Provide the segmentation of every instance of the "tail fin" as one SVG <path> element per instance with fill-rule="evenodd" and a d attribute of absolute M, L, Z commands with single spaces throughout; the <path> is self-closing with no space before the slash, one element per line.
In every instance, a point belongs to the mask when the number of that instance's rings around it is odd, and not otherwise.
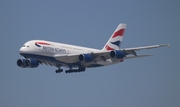
<path fill-rule="evenodd" d="M 102 50 L 119 50 L 120 48 L 120 47 L 123 37 L 124 32 L 126 28 L 126 24 L 121 24 L 123 23 L 119 24 L 118 26 L 108 41 L 105 45 Z"/>

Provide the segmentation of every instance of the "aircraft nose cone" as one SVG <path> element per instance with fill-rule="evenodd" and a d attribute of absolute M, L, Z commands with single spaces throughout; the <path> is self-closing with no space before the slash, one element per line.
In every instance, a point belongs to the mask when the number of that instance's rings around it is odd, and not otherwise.
<path fill-rule="evenodd" d="M 21 53 L 23 49 L 22 50 L 22 46 L 19 50 L 19 53 Z"/>
<path fill-rule="evenodd" d="M 19 52 L 20 54 L 26 52 L 24 47 L 21 47 L 19 50 Z"/>

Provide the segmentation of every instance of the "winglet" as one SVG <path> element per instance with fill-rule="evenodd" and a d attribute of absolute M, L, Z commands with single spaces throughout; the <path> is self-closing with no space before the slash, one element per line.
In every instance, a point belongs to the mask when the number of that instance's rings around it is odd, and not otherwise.
<path fill-rule="evenodd" d="M 170 43 L 166 44 L 161 44 L 158 46 L 162 47 L 167 46 L 170 48 Z"/>
<path fill-rule="evenodd" d="M 170 43 L 167 44 L 170 49 Z"/>

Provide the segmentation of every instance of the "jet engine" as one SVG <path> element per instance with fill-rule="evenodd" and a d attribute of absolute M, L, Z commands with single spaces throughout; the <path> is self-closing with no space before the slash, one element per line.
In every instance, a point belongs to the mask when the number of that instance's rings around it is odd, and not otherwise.
<path fill-rule="evenodd" d="M 28 67 L 25 65 L 25 60 L 27 59 L 18 59 L 17 61 L 17 65 L 20 67 L 24 68 Z"/>
<path fill-rule="evenodd" d="M 79 61 L 84 62 L 82 61 L 87 62 L 92 62 L 93 61 L 93 57 L 89 54 L 83 54 L 79 55 Z"/>
<path fill-rule="evenodd" d="M 25 64 L 27 67 L 34 68 L 39 66 L 39 64 L 37 60 L 33 59 L 26 59 Z"/>
<path fill-rule="evenodd" d="M 39 66 L 39 62 L 37 60 L 33 59 L 18 59 L 17 61 L 17 65 L 20 67 L 25 68 L 29 67 L 30 68 L 34 68 Z"/>
<path fill-rule="evenodd" d="M 110 54 L 111 58 L 122 59 L 125 57 L 125 53 L 119 50 L 114 50 L 110 52 Z"/>

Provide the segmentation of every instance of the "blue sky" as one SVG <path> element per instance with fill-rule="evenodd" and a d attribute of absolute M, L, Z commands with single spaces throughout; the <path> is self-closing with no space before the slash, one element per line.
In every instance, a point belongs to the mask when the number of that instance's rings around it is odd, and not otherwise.
<path fill-rule="evenodd" d="M 170 0 L 161 0 L 157 1 L 153 0 L 149 1 L 137 0 L 138 1 L 102 0 L 97 1 L 95 0 L 88 1 L 78 0 L 74 1 L 56 0 L 40 0 L 36 1 L 18 0 L 0 0 L 0 43 L 1 47 L 0 78 L 0 106 L 3 107 L 50 107 L 48 106 L 57 107 L 61 106 L 66 107 L 117 107 L 180 107 L 180 65 L 180 49 L 179 45 L 180 25 L 180 9 L 178 0 L 168 1 Z M 22 57 L 19 54 L 19 49 L 26 41 L 34 39 L 41 39 L 83 46 L 101 49 L 107 41 L 119 23 L 126 23 L 127 27 L 121 48 L 133 47 L 166 43 L 171 43 L 171 47 L 170 49 L 166 47 L 150 50 L 144 50 L 137 53 L 140 54 L 150 54 L 154 55 L 150 57 L 127 60 L 122 63 L 110 66 L 98 68 L 87 69 L 86 72 L 80 73 L 64 74 L 66 73 L 57 74 L 54 72 L 57 68 L 43 65 L 32 69 L 25 69 L 17 67 L 16 63 L 17 59 Z"/>

